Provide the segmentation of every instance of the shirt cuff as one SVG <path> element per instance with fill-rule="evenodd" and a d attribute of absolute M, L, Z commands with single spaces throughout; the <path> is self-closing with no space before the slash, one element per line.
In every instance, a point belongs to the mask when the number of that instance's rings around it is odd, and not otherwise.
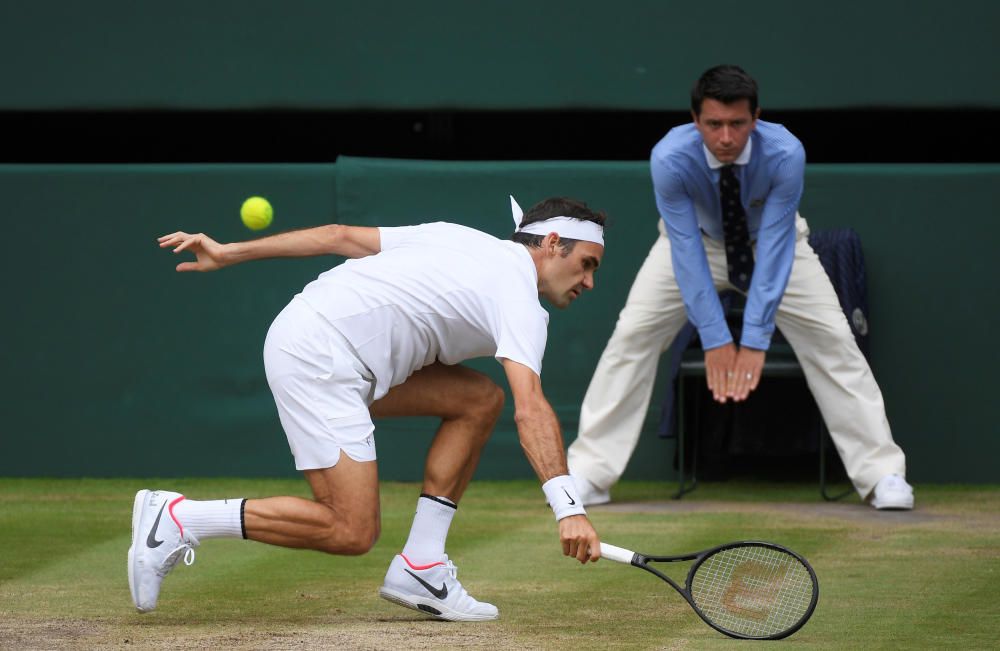
<path fill-rule="evenodd" d="M 746 347 L 761 350 L 766 352 L 769 348 L 774 330 L 774 324 L 762 325 L 744 323 L 740 343 L 741 347 Z"/>
<path fill-rule="evenodd" d="M 709 350 L 723 346 L 733 341 L 727 322 L 725 320 L 712 324 L 708 325 L 698 329 L 699 337 L 702 343 L 702 350 Z"/>

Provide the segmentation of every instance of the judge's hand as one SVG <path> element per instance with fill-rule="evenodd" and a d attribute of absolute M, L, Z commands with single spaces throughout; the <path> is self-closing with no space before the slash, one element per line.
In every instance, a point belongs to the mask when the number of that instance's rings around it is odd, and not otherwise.
<path fill-rule="evenodd" d="M 741 347 L 735 358 L 731 373 L 727 375 L 726 396 L 737 402 L 745 400 L 752 391 L 756 389 L 759 383 L 766 356 L 765 351 L 745 347 Z"/>
<path fill-rule="evenodd" d="M 707 385 L 715 400 L 721 403 L 725 403 L 728 397 L 728 383 L 731 372 L 732 374 L 737 355 L 737 347 L 731 342 L 722 346 L 705 351 L 705 365 Z"/>

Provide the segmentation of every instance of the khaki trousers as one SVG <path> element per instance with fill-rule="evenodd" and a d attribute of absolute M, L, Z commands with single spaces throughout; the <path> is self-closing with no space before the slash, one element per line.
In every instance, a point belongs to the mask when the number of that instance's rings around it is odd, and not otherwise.
<path fill-rule="evenodd" d="M 892 439 L 881 392 L 855 340 L 831 283 L 818 258 L 807 242 L 808 226 L 803 218 L 797 215 L 795 255 L 788 285 L 774 320 L 796 354 L 847 473 L 861 498 L 867 498 L 878 481 L 890 473 L 905 476 L 905 456 Z M 688 319 L 672 266 L 670 244 L 660 221 L 660 234 L 636 277 L 614 331 L 599 362 L 582 404 L 578 437 L 568 448 L 569 471 L 606 490 L 618 481 L 635 449 L 648 409 L 659 359 Z M 723 243 L 702 237 L 716 290 L 734 289 L 728 281 Z"/>

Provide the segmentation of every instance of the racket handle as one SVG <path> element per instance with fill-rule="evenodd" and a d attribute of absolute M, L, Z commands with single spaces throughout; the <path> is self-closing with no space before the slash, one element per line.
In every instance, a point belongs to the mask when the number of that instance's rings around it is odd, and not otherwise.
<path fill-rule="evenodd" d="M 600 545 L 601 552 L 601 556 L 610 560 L 626 564 L 631 564 L 636 554 L 632 551 L 602 542 Z"/>

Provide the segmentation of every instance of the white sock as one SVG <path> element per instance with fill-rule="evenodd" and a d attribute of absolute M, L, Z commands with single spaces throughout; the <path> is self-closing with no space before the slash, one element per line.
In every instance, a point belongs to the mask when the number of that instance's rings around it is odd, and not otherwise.
<path fill-rule="evenodd" d="M 181 525 L 199 540 L 207 538 L 245 538 L 242 513 L 245 500 L 241 498 L 207 501 L 197 501 L 186 499 L 180 501 L 174 509 L 174 514 Z"/>
<path fill-rule="evenodd" d="M 444 554 L 445 543 L 450 525 L 457 509 L 456 505 L 447 498 L 422 494 L 418 500 L 417 508 L 408 539 L 403 550 L 403 555 L 416 565 L 436 561 Z"/>

